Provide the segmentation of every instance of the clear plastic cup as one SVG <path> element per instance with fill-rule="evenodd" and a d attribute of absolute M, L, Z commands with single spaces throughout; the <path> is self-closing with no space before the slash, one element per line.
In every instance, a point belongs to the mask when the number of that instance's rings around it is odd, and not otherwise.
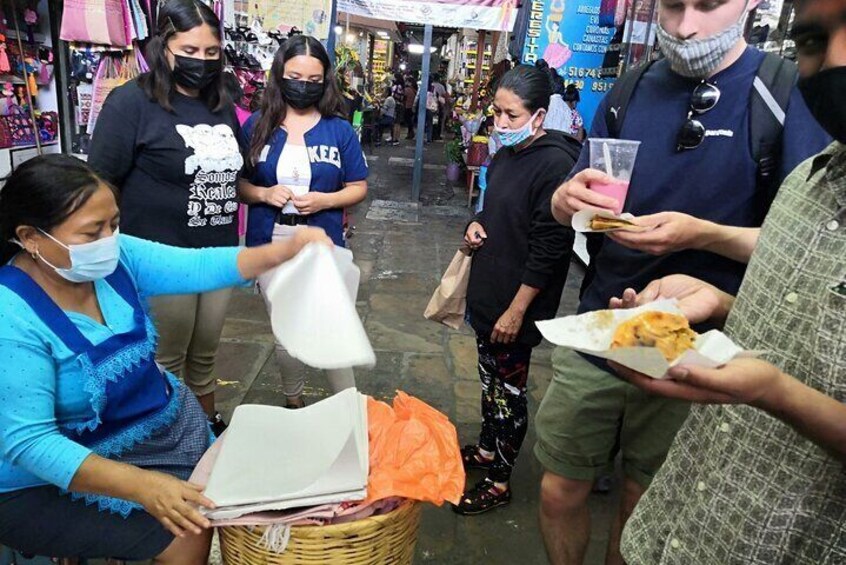
<path fill-rule="evenodd" d="M 618 215 L 622 213 L 639 147 L 641 142 L 637 141 L 599 138 L 589 138 L 590 148 L 590 167 L 607 173 L 614 178 L 616 182 L 610 183 L 591 183 L 589 188 L 599 193 L 617 200 L 618 204 L 612 211 Z"/>

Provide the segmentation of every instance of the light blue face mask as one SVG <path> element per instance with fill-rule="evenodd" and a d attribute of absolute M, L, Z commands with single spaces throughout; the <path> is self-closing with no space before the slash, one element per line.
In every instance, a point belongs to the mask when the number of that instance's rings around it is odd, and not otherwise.
<path fill-rule="evenodd" d="M 495 130 L 503 146 L 512 147 L 519 145 L 531 137 L 534 136 L 537 130 L 531 126 L 540 113 L 540 109 L 534 113 L 523 127 L 516 129 L 512 129 L 495 127 Z"/>
<path fill-rule="evenodd" d="M 43 234 L 64 248 L 68 250 L 71 262 L 71 268 L 58 268 L 46 260 L 40 253 L 36 252 L 39 259 L 55 270 L 57 274 L 71 282 L 78 283 L 89 282 L 102 279 L 112 274 L 117 267 L 120 255 L 119 236 L 119 230 L 115 230 L 111 236 L 105 237 L 89 243 L 69 245 L 64 244 L 43 230 L 39 230 Z"/>

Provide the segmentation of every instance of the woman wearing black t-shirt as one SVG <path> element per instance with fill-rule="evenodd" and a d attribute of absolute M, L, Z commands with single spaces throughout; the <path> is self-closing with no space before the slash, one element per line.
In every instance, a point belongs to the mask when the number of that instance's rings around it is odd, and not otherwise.
<path fill-rule="evenodd" d="M 148 43 L 147 56 L 151 71 L 115 90 L 106 101 L 93 134 L 89 164 L 120 190 L 121 229 L 124 233 L 173 246 L 193 248 L 237 245 L 237 179 L 243 163 L 237 140 L 238 122 L 222 78 L 220 22 L 214 12 L 199 0 L 169 0 L 160 11 L 156 36 Z M 199 294 L 159 297 L 150 300 L 160 337 L 158 360 L 166 369 L 183 378 L 197 396 L 207 415 L 219 424 L 215 431 L 221 431 L 222 423 L 214 407 L 215 378 L 212 372 L 231 290 Z"/>

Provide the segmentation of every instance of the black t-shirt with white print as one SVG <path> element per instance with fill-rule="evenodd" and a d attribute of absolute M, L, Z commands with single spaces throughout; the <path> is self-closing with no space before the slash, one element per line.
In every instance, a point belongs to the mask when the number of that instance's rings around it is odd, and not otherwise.
<path fill-rule="evenodd" d="M 237 139 L 239 127 L 233 106 L 215 113 L 202 101 L 176 93 L 172 99 L 173 112 L 169 112 L 147 97 L 134 79 L 113 91 L 106 100 L 95 129 L 88 161 L 93 168 L 120 190 L 121 232 L 170 245 L 189 248 L 238 245 L 237 220 L 238 210 L 237 181 L 243 162 Z"/>

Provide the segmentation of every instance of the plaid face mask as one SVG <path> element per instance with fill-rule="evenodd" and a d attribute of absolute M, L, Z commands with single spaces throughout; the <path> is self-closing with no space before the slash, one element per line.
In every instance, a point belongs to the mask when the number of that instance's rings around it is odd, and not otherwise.
<path fill-rule="evenodd" d="M 719 66 L 727 54 L 742 37 L 748 12 L 744 9 L 742 16 L 736 23 L 724 30 L 714 35 L 700 39 L 694 39 L 682 40 L 671 34 L 659 23 L 657 29 L 657 35 L 661 50 L 669 61 L 672 69 L 680 75 L 691 78 L 708 78 Z"/>

